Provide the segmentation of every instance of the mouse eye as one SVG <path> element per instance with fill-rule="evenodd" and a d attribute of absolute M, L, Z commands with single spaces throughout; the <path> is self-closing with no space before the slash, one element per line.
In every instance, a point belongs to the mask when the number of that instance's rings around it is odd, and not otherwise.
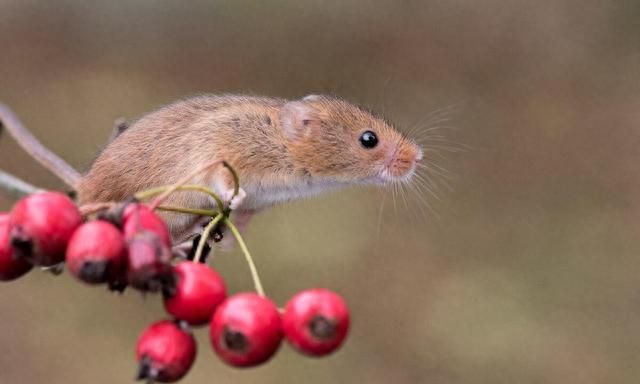
<path fill-rule="evenodd" d="M 368 149 L 374 148 L 378 143 L 378 139 L 374 132 L 370 131 L 366 131 L 361 135 L 359 140 L 363 147 L 367 148 Z"/>

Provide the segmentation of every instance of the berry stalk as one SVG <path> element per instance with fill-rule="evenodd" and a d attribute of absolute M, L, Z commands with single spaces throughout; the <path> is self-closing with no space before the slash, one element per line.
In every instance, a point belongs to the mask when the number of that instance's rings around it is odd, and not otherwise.
<path fill-rule="evenodd" d="M 207 240 L 209 238 L 212 231 L 221 220 L 224 216 L 223 214 L 219 214 L 213 218 L 207 225 L 204 229 L 199 241 L 198 246 L 195 253 L 193 261 L 196 263 L 199 263 L 202 256 L 203 250 Z"/>
<path fill-rule="evenodd" d="M 216 202 L 216 206 L 222 207 L 223 205 L 222 201 L 218 195 L 213 191 L 205 186 L 194 184 L 189 184 L 176 187 L 175 185 L 171 186 L 164 186 L 156 187 L 143 191 L 139 192 L 135 194 L 135 198 L 139 200 L 144 200 L 160 194 L 166 194 L 167 191 L 172 190 L 171 192 L 188 190 L 189 191 L 197 191 L 205 193 L 212 197 Z"/>
<path fill-rule="evenodd" d="M 224 222 L 226 226 L 230 229 L 237 241 L 244 255 L 250 269 L 256 292 L 261 296 L 265 297 L 265 293 L 258 274 L 257 269 L 254 263 L 250 253 L 244 241 L 237 228 L 230 220 L 225 217 Z"/>

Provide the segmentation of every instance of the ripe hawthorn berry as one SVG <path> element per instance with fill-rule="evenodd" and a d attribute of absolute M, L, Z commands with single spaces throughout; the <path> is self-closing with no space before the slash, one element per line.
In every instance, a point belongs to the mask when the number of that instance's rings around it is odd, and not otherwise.
<path fill-rule="evenodd" d="M 254 366 L 265 362 L 275 354 L 282 341 L 282 326 L 278 311 L 274 303 L 267 298 L 253 293 L 242 293 L 230 297 L 221 304 L 212 317 L 210 325 L 210 340 L 215 351 L 221 359 L 232 366 L 245 367 Z"/>
<path fill-rule="evenodd" d="M 31 270 L 32 266 L 25 260 L 14 257 L 10 244 L 9 233 L 9 217 L 8 213 L 0 213 L 0 281 L 7 281 L 16 279 Z"/>
<path fill-rule="evenodd" d="M 327 289 L 310 289 L 297 293 L 287 304 L 282 318 L 285 336 L 290 344 L 302 353 L 312 356 L 321 356 L 331 353 L 341 345 L 347 334 L 349 326 L 349 313 L 347 305 L 339 295 Z"/>
<path fill-rule="evenodd" d="M 74 233 L 69 242 L 66 253 L 66 263 L 68 268 L 73 275 L 84 282 L 91 284 L 114 282 L 122 278 L 125 272 L 127 258 L 124 238 L 119 229 L 109 222 L 101 220 L 96 220 L 81 225 Z"/>
<path fill-rule="evenodd" d="M 130 203 L 125 208 L 122 217 L 122 226 L 124 235 L 127 240 L 131 238 L 141 231 L 148 231 L 156 234 L 167 247 L 171 248 L 171 236 L 166 224 L 159 216 L 146 205 L 138 203 Z"/>
<path fill-rule="evenodd" d="M 209 322 L 216 308 L 226 298 L 226 290 L 224 282 L 218 273 L 204 264 L 188 261 L 183 261 L 174 266 L 174 283 L 167 284 L 163 289 L 164 303 L 166 311 L 178 319 L 186 321 L 191 325 L 202 325 Z"/>
<path fill-rule="evenodd" d="M 132 287 L 144 291 L 157 292 L 168 284 L 172 284 L 173 278 L 173 268 L 170 262 L 172 257 L 171 251 L 160 237 L 154 232 L 143 230 L 131 236 L 127 241 L 127 280 Z"/>
<path fill-rule="evenodd" d="M 56 192 L 42 192 L 30 195 L 18 201 L 10 213 L 9 223 L 10 231 L 10 241 L 16 256 L 24 258 L 34 265 L 51 266 L 61 263 L 64 259 L 65 253 L 69 239 L 82 222 L 82 216 L 72 200 L 62 193 Z"/>
<path fill-rule="evenodd" d="M 159 382 L 168 383 L 180 380 L 189 370 L 195 360 L 197 348 L 195 340 L 189 331 L 175 322 L 167 320 L 155 322 L 143 331 L 137 342 L 136 355 L 139 366 L 136 380 L 147 380 L 147 382 Z"/>

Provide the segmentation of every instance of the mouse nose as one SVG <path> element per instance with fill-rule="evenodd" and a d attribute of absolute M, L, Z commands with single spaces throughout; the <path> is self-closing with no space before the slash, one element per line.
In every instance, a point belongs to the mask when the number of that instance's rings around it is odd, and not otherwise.
<path fill-rule="evenodd" d="M 418 147 L 417 148 L 417 149 L 415 157 L 415 161 L 417 162 L 422 160 L 423 158 L 423 152 L 422 148 Z"/>
<path fill-rule="evenodd" d="M 411 176 L 415 170 L 417 164 L 423 157 L 423 149 L 413 143 L 404 141 L 406 142 L 400 142 L 399 144 L 390 155 L 385 165 L 386 166 L 390 176 L 395 179 Z"/>

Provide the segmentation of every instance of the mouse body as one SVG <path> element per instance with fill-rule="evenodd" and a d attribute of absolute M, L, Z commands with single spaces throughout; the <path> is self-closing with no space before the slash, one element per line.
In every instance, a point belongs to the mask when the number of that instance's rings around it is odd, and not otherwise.
<path fill-rule="evenodd" d="M 244 225 L 255 212 L 279 203 L 311 196 L 339 187 L 357 184 L 385 184 L 410 180 L 422 155 L 422 149 L 412 140 L 404 136 L 384 120 L 357 106 L 335 97 L 314 95 L 291 101 L 278 98 L 229 95 L 203 95 L 179 101 L 147 114 L 133 123 L 108 144 L 76 186 L 80 203 L 87 203 L 125 200 L 137 192 L 156 186 L 174 184 L 194 169 L 217 159 L 227 161 L 238 173 L 242 192 L 230 202 L 236 216 Z M 232 199 L 233 179 L 225 167 L 218 167 L 195 178 L 190 183 L 208 185 L 225 200 Z M 198 219 L 184 214 L 163 212 L 175 242 L 185 240 L 193 231 Z M 214 209 L 216 203 L 206 195 L 194 192 L 176 192 L 166 201 L 166 205 Z"/>

